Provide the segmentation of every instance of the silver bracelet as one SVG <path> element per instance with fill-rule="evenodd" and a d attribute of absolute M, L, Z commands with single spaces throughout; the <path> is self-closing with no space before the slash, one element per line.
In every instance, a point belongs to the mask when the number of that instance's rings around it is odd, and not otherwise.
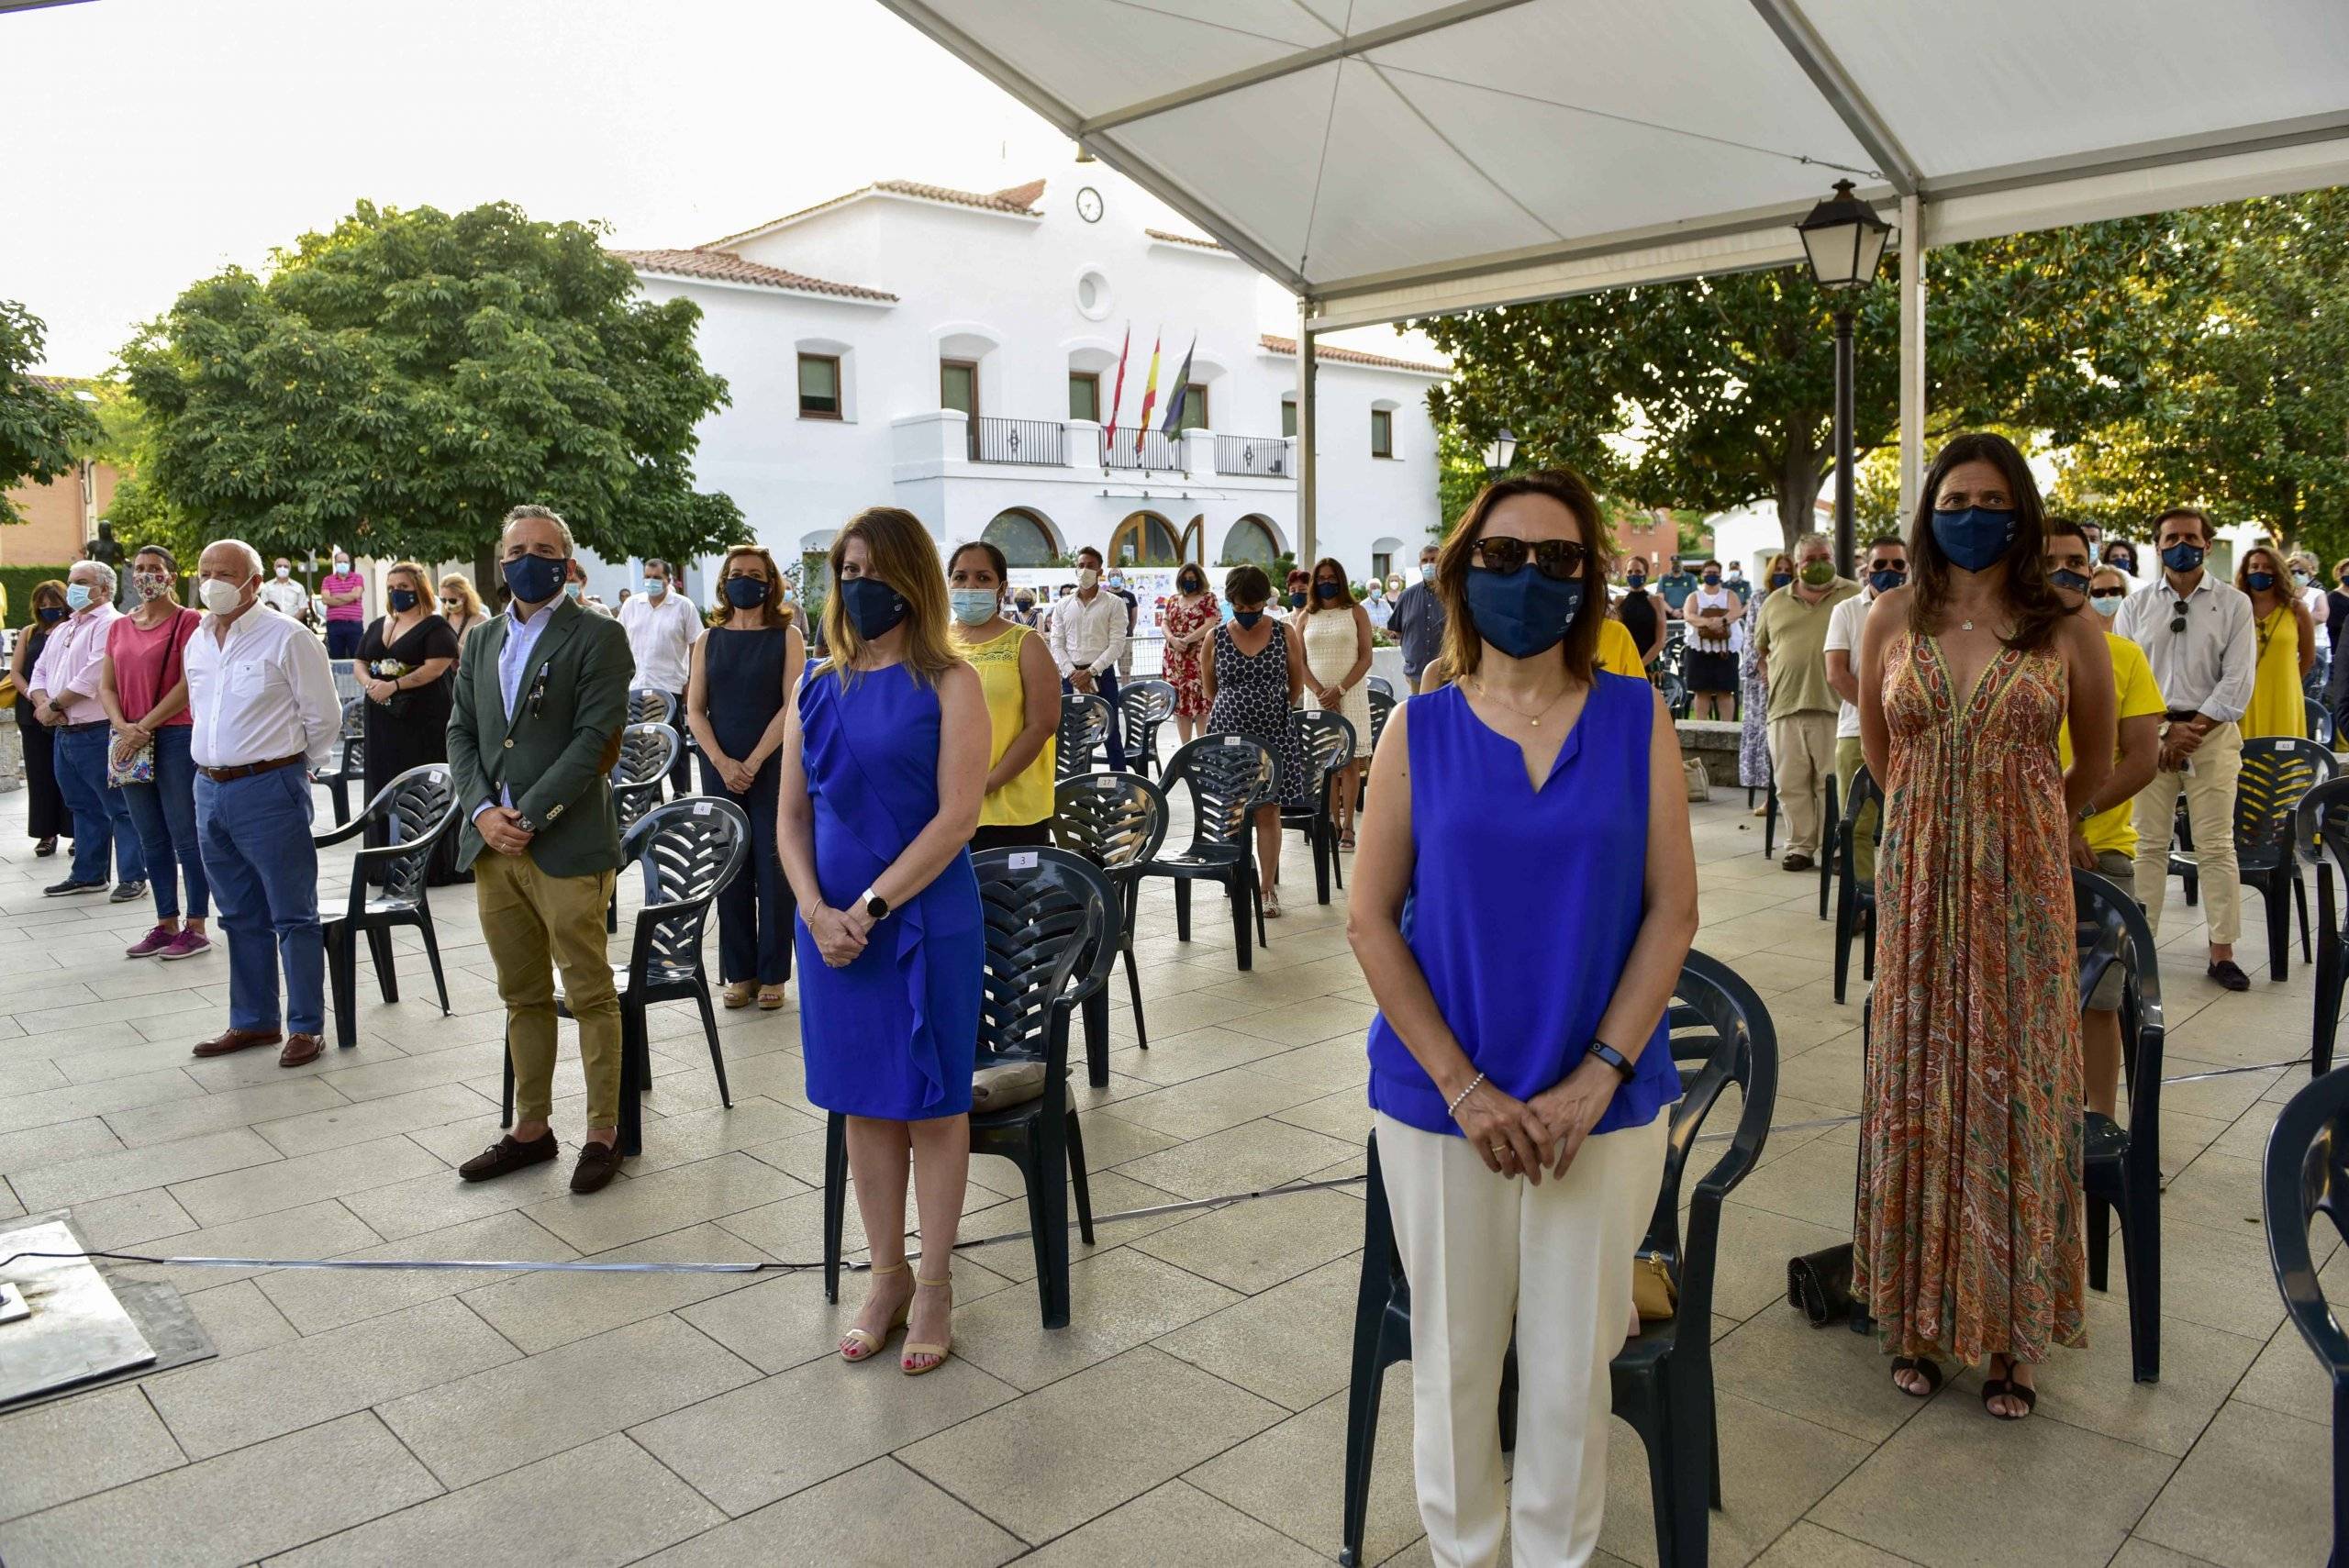
<path fill-rule="evenodd" d="M 1451 1117 L 1456 1115 L 1456 1111 L 1476 1086 L 1486 1081 L 1486 1073 L 1479 1071 L 1465 1088 L 1449 1103 L 1446 1116 Z"/>

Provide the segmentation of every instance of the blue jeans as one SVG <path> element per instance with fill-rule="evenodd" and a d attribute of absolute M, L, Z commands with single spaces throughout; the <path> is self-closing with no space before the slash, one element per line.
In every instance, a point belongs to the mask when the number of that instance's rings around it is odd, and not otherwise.
<path fill-rule="evenodd" d="M 363 639 L 364 621 L 357 619 L 330 620 L 325 626 L 327 651 L 331 660 L 340 662 L 357 659 Z"/>
<path fill-rule="evenodd" d="M 204 864 L 229 948 L 231 1029 L 267 1030 L 280 1028 L 278 970 L 282 962 L 285 989 L 284 1028 L 291 1033 L 321 1034 L 324 1010 L 324 954 L 317 899 L 317 859 L 311 833 L 313 801 L 306 770 L 298 764 L 220 784 L 200 774 L 195 782 L 195 806 Z"/>
<path fill-rule="evenodd" d="M 112 847 L 119 882 L 138 882 L 146 875 L 137 831 L 122 791 L 106 785 L 107 759 L 112 739 L 109 727 L 100 724 L 88 729 L 55 729 L 55 776 L 73 821 L 73 854 L 70 878 L 79 884 L 104 884 L 106 880 L 108 851 Z"/>
<path fill-rule="evenodd" d="M 1095 694 L 1108 705 L 1110 717 L 1106 741 L 1107 759 L 1111 771 L 1125 771 L 1126 765 L 1122 736 L 1123 717 L 1119 706 L 1119 689 L 1116 670 L 1107 670 L 1095 674 Z M 1074 694 L 1076 690 L 1072 681 L 1064 678 L 1063 684 L 1063 694 Z"/>
<path fill-rule="evenodd" d="M 208 917 L 208 888 L 197 834 L 195 798 L 195 770 L 190 752 L 192 731 L 188 726 L 169 726 L 156 731 L 153 746 L 154 783 L 126 784 L 121 789 L 137 831 L 159 918 L 176 918 L 181 913 L 178 884 L 184 877 L 187 892 L 186 916 L 193 920 Z"/>

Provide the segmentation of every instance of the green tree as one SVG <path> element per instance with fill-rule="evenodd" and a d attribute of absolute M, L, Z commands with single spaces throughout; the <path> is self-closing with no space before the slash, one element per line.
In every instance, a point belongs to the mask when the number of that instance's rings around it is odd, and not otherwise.
<path fill-rule="evenodd" d="M 1815 504 L 1832 473 L 1832 302 L 1799 271 L 1787 269 L 1619 290 L 1419 323 L 1456 365 L 1453 382 L 1430 395 L 1434 416 L 1473 447 L 1505 424 L 1520 437 L 1523 461 L 1571 463 L 1601 489 L 1653 506 L 1711 512 L 1765 498 L 1775 502 L 1787 544 L 1811 528 Z M 2150 396 L 2163 353 L 2182 328 L 2181 302 L 2199 297 L 2202 271 L 2163 218 L 2122 220 L 1933 250 L 1928 267 L 1929 435 L 1987 424 L 2049 430 L 2060 440 L 2118 418 Z M 1855 446 L 1861 462 L 1897 435 L 1897 292 L 1887 278 L 1855 295 Z"/>
<path fill-rule="evenodd" d="M 276 253 L 265 279 L 233 267 L 193 285 L 124 351 L 128 384 L 140 406 L 140 505 L 166 508 L 199 538 L 243 537 L 264 552 L 299 553 L 338 542 L 371 554 L 484 560 L 504 511 L 523 500 L 552 505 L 598 555 L 681 558 L 711 551 L 742 537 L 740 512 L 727 495 L 695 492 L 689 470 L 696 421 L 728 401 L 724 381 L 704 371 L 693 340 L 699 307 L 683 299 L 655 304 L 638 295 L 633 270 L 602 251 L 596 226 L 533 222 L 511 205 L 490 204 L 451 216 L 427 206 L 404 212 L 363 203 L 334 228 Z"/>
<path fill-rule="evenodd" d="M 96 421 L 77 398 L 55 390 L 30 369 L 42 360 L 46 325 L 20 304 L 0 298 L 0 526 L 24 520 L 5 495 L 8 488 L 26 482 L 43 484 L 71 472 L 98 436 Z"/>
<path fill-rule="evenodd" d="M 2196 285 L 2169 305 L 2176 324 L 2143 373 L 2150 394 L 2123 417 L 2074 432 L 2055 488 L 2060 502 L 2135 533 L 2166 506 L 2202 506 L 2222 525 L 2251 521 L 2292 546 L 2312 549 L 2328 560 L 2349 553 L 2349 191 L 2332 190 L 2176 215 L 2176 250 L 2196 258 Z"/>

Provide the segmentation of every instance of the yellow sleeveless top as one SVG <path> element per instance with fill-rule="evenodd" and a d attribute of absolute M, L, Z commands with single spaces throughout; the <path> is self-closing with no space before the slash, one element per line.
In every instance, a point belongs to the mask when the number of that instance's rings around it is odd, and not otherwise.
<path fill-rule="evenodd" d="M 1024 639 L 1035 635 L 1031 628 L 1015 625 L 993 640 L 981 644 L 957 644 L 960 653 L 979 675 L 991 725 L 990 769 L 1003 757 L 1024 726 L 1026 702 L 1019 659 Z M 1029 826 L 1052 817 L 1056 762 L 1056 735 L 1052 735 L 1028 768 L 983 797 L 980 826 Z"/>
<path fill-rule="evenodd" d="M 2271 736 L 2307 737 L 2306 699 L 2299 673 L 2298 619 L 2288 603 L 2254 621 L 2257 653 L 2253 699 L 2240 728 L 2243 739 Z"/>

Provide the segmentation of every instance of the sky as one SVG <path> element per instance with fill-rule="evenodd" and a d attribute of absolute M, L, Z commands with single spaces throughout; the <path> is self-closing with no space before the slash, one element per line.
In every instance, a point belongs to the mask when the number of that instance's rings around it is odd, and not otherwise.
<path fill-rule="evenodd" d="M 540 219 L 604 219 L 618 248 L 701 243 L 881 178 L 904 178 L 968 189 L 998 189 L 1064 165 L 1071 150 L 1056 130 L 871 0 L 89 0 L 0 17 L 0 61 L 10 97 L 0 141 L 0 296 L 21 302 L 49 325 L 45 371 L 94 375 L 187 284 L 230 263 L 262 269 L 273 248 L 332 224 L 358 201 L 453 210 L 504 198 Z"/>

